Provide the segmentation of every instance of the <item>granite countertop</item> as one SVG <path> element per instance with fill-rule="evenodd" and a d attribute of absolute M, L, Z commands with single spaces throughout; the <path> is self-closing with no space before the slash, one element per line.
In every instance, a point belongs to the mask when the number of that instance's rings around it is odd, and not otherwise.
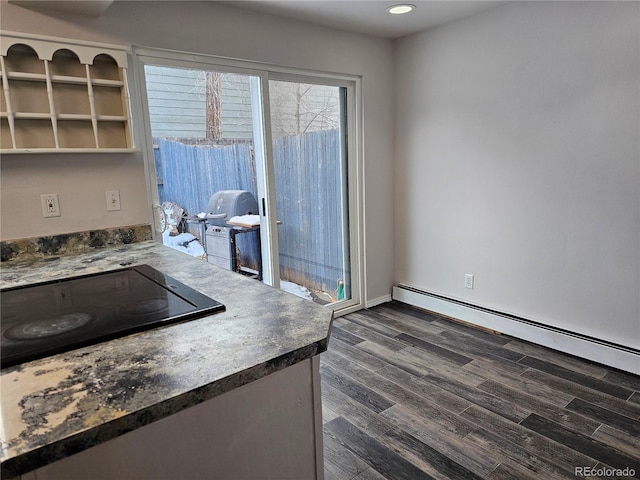
<path fill-rule="evenodd" d="M 5 369 L 0 372 L 1 402 L 0 417 L 2 478 L 22 474 L 108 440 L 253 381 L 326 350 L 333 315 L 329 309 L 267 286 L 259 282 L 211 265 L 151 241 L 147 241 L 86 254 L 28 261 L 2 263 L 0 275 L 1 288 L 116 269 L 131 265 L 147 264 L 223 303 L 227 311 L 202 318 L 162 327 Z"/>

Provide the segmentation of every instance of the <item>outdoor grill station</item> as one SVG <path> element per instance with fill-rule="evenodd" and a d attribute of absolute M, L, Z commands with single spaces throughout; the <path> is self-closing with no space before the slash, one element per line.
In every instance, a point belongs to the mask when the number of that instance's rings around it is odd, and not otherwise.
<path fill-rule="evenodd" d="M 260 242 L 260 225 L 233 223 L 232 218 L 248 215 L 259 215 L 257 200 L 251 192 L 242 190 L 224 190 L 215 193 L 209 200 L 204 220 L 205 226 L 204 244 L 208 262 L 232 271 L 239 271 L 236 236 L 240 234 L 255 233 L 259 246 Z M 258 266 L 257 279 L 262 281 L 262 259 L 259 247 L 258 250 L 257 260 Z"/>

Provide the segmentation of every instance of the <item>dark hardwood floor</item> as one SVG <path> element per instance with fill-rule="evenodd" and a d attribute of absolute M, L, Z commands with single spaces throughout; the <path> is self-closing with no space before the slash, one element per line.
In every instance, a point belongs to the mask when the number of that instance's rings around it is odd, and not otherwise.
<path fill-rule="evenodd" d="M 321 357 L 324 439 L 326 480 L 369 479 L 505 479 L 616 478 L 609 469 L 628 469 L 619 473 L 618 478 L 628 478 L 631 469 L 640 478 L 640 377 L 566 355 L 507 336 L 488 333 L 397 302 L 392 302 L 335 319 L 328 350 Z"/>

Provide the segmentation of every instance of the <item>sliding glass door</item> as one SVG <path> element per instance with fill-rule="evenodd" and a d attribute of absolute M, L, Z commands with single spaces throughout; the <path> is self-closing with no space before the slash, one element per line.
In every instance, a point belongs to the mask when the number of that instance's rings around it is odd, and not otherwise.
<path fill-rule="evenodd" d="M 223 244 L 208 235 L 212 222 L 223 228 L 235 228 L 231 256 L 238 258 L 229 268 L 318 303 L 338 309 L 356 305 L 362 300 L 358 262 L 358 187 L 354 137 L 355 84 L 352 80 L 297 75 L 287 72 L 265 70 L 263 66 L 202 56 L 136 48 L 136 84 L 141 98 L 139 114 L 145 127 L 139 134 L 144 139 L 149 191 L 154 208 L 158 239 L 172 247 L 224 267 L 212 249 Z M 256 202 L 248 228 L 260 235 L 235 235 L 241 228 L 209 220 L 210 201 L 217 192 L 231 190 L 249 192 Z"/>
<path fill-rule="evenodd" d="M 261 106 L 252 91 L 260 88 L 259 78 L 252 75 L 201 68 L 145 64 L 144 70 L 149 122 L 157 198 L 156 210 L 163 218 L 164 224 L 158 231 L 166 245 L 219 266 L 263 278 L 261 237 L 268 239 L 268 235 L 256 235 L 260 222 L 258 202 L 264 195 L 257 173 L 264 170 L 256 167 L 256 145 L 263 140 Z M 252 216 L 243 219 L 245 227 L 229 225 L 233 212 L 222 218 L 210 218 L 211 203 L 215 198 L 231 200 L 229 192 L 240 192 L 248 199 L 245 209 L 234 213 Z"/>
<path fill-rule="evenodd" d="M 278 218 L 278 251 L 281 288 L 303 295 L 319 303 L 333 303 L 351 299 L 351 278 L 349 234 L 348 183 L 346 87 L 284 80 L 269 80 L 269 88 L 273 165 L 276 207 Z"/>

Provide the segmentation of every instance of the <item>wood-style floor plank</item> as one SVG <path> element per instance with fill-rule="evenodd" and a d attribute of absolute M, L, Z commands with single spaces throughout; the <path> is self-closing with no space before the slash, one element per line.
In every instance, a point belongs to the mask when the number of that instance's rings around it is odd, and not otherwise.
<path fill-rule="evenodd" d="M 521 376 L 528 368 L 509 362 L 489 361 L 485 359 L 475 359 L 475 360 L 463 366 L 463 370 L 467 370 L 484 376 L 491 380 L 533 397 L 540 401 L 563 407 L 572 400 L 574 396 L 550 387 L 533 379 Z M 515 373 L 504 368 L 505 364 L 511 367 L 518 366 L 521 370 L 516 370 Z"/>
<path fill-rule="evenodd" d="M 480 480 L 482 477 L 476 474 L 462 465 L 453 460 L 449 455 L 442 453 L 437 449 L 418 439 L 401 428 L 395 428 L 385 433 L 381 440 L 396 452 L 401 454 L 432 476 L 439 479 L 446 480 L 453 478 L 464 480 Z"/>
<path fill-rule="evenodd" d="M 640 437 L 636 436 L 631 436 L 617 429 L 603 423 L 592 436 L 595 439 L 612 446 L 633 456 L 637 456 L 640 455 Z"/>
<path fill-rule="evenodd" d="M 419 377 L 398 368 L 392 365 L 388 365 L 384 368 L 377 370 L 379 374 L 392 380 L 400 384 L 404 387 L 422 396 L 431 400 L 451 412 L 459 414 L 474 403 L 435 384 L 427 381 Z"/>
<path fill-rule="evenodd" d="M 343 342 L 338 339 L 330 339 L 331 347 L 330 351 L 338 353 L 349 358 L 353 362 L 366 367 L 372 371 L 376 371 L 387 367 L 389 364 L 381 359 L 362 350 L 354 347 Z"/>
<path fill-rule="evenodd" d="M 433 480 L 431 476 L 386 447 L 381 443 L 343 418 L 339 417 L 325 424 L 325 429 L 333 435 L 343 446 L 357 455 L 378 472 L 390 480 Z"/>
<path fill-rule="evenodd" d="M 467 445 L 463 443 L 463 437 L 431 428 L 427 418 L 418 418 L 415 413 L 398 405 L 382 413 L 385 419 L 429 445 L 444 455 L 448 456 L 451 460 L 479 476 L 483 477 L 489 474 L 500 462 L 494 458 L 485 450 L 475 445 Z"/>
<path fill-rule="evenodd" d="M 422 377 L 425 381 L 433 383 L 450 392 L 476 405 L 482 406 L 486 409 L 513 421 L 518 422 L 528 416 L 531 412 L 530 408 L 512 402 L 508 399 L 503 398 L 493 395 L 475 387 L 460 382 L 453 378 L 448 378 L 441 375 L 439 376 L 429 374 Z"/>
<path fill-rule="evenodd" d="M 374 412 L 328 384 L 322 386 L 323 403 L 327 403 L 333 411 L 339 414 L 339 417 L 346 418 L 351 422 L 372 436 L 376 436 L 385 433 L 390 427 L 389 423 Z"/>
<path fill-rule="evenodd" d="M 399 351 L 405 348 L 405 344 L 392 338 L 390 338 L 371 329 L 362 326 L 356 323 L 352 322 L 350 324 L 342 327 L 345 330 L 368 341 L 381 345 L 390 350 Z"/>
<path fill-rule="evenodd" d="M 503 346 L 512 341 L 511 337 L 484 330 L 462 322 L 454 321 L 447 318 L 441 317 L 432 323 L 435 325 L 442 326 L 444 330 L 456 332 L 461 336 L 460 338 L 472 337 L 493 344 Z"/>
<path fill-rule="evenodd" d="M 385 322 L 381 322 L 381 316 L 367 311 L 360 311 L 349 315 L 349 321 L 374 331 L 389 338 L 394 338 L 401 334 L 403 330 L 399 330 L 390 325 Z"/>
<path fill-rule="evenodd" d="M 384 323 L 404 332 L 419 337 L 422 333 L 433 334 L 438 334 L 442 332 L 444 328 L 423 319 L 417 318 L 413 316 L 405 314 L 383 306 L 380 306 L 375 308 L 375 314 L 385 318 Z"/>
<path fill-rule="evenodd" d="M 616 370 L 612 370 L 607 373 L 602 379 L 606 381 L 634 391 L 640 391 L 640 377 L 624 372 Z"/>
<path fill-rule="evenodd" d="M 323 402 L 322 407 L 322 420 L 323 424 L 339 416 L 340 416 L 340 414 L 336 412 L 329 406 L 328 402 Z"/>
<path fill-rule="evenodd" d="M 322 364 L 321 369 L 322 377 L 327 383 L 369 409 L 376 413 L 380 413 L 393 405 L 395 403 L 360 383 L 353 380 L 347 376 L 343 375 L 327 364 Z"/>
<path fill-rule="evenodd" d="M 548 361 L 557 365 L 565 367 L 569 369 L 579 371 L 584 374 L 590 375 L 596 378 L 602 379 L 611 370 L 604 366 L 569 355 L 527 342 L 515 339 L 511 339 L 509 343 L 505 344 L 504 348 L 518 352 L 524 355 Z"/>
<path fill-rule="evenodd" d="M 597 460 L 592 458 L 563 444 L 558 443 L 547 437 L 518 423 L 511 422 L 499 416 L 480 407 L 473 406 L 464 411 L 462 416 L 474 422 L 480 427 L 485 428 L 517 445 L 525 445 L 528 451 L 549 461 L 560 467 L 564 470 L 572 472 L 575 465 L 595 466 Z"/>
<path fill-rule="evenodd" d="M 397 336 L 396 338 L 407 343 L 408 344 L 442 358 L 447 361 L 452 362 L 460 366 L 470 363 L 473 359 L 467 356 L 458 353 L 452 350 L 445 348 L 443 348 L 433 343 L 428 342 L 414 336 L 402 333 Z"/>
<path fill-rule="evenodd" d="M 446 382 L 447 380 L 451 379 L 458 383 L 462 384 L 475 386 L 483 382 L 486 378 L 479 376 L 474 373 L 460 369 L 459 366 L 455 365 L 425 351 L 412 347 L 407 347 L 399 351 L 392 351 L 386 348 L 371 342 L 364 342 L 357 345 L 357 348 L 367 352 L 401 369 L 418 376 L 425 378 L 439 378 Z"/>
<path fill-rule="evenodd" d="M 352 383 L 359 384 L 364 388 L 384 397 L 392 404 L 400 403 L 413 410 L 420 413 L 431 421 L 439 423 L 439 428 L 443 428 L 455 433 L 463 435 L 472 429 L 470 425 L 458 415 L 440 407 L 427 396 L 422 396 L 374 372 L 369 371 L 365 368 L 349 363 L 348 359 L 332 352 L 328 352 L 324 359 L 325 365 L 328 365 L 341 372 L 350 379 Z"/>
<path fill-rule="evenodd" d="M 586 435 L 590 435 L 594 433 L 601 423 L 593 418 L 584 415 L 584 413 L 577 410 L 572 411 L 544 401 L 546 397 L 539 399 L 532 395 L 528 395 L 510 387 L 492 380 L 488 380 L 477 387 L 495 396 L 508 398 L 512 401 L 523 405 L 527 405 L 528 407 L 546 418 L 568 427 L 575 431 Z"/>
<path fill-rule="evenodd" d="M 594 378 L 588 375 L 583 374 L 549 362 L 531 357 L 527 356 L 518 361 L 520 363 L 569 381 L 604 393 L 624 400 L 628 399 L 632 395 L 633 391 L 606 381 Z"/>
<path fill-rule="evenodd" d="M 335 319 L 328 351 L 321 356 L 321 368 L 325 445 L 325 476 L 327 480 L 452 479 L 575 479 L 575 468 L 603 466 L 640 469 L 640 377 L 586 361 L 503 335 L 497 335 L 394 301 Z"/>
<path fill-rule="evenodd" d="M 509 376 L 510 378 L 521 377 L 519 376 L 530 368 L 513 362 L 506 362 L 500 359 L 475 358 L 469 363 L 464 365 L 462 369 L 477 372 L 483 372 L 483 375 L 488 378 L 496 378 L 500 379 L 504 376 Z M 532 380 L 528 380 L 534 383 Z"/>
<path fill-rule="evenodd" d="M 467 435 L 464 439 L 479 445 L 485 445 L 485 450 L 489 451 L 494 450 L 498 451 L 511 460 L 510 464 L 515 463 L 524 467 L 540 478 L 548 480 L 560 480 L 571 477 L 571 473 L 555 464 L 551 461 L 535 453 L 530 449 L 526 447 L 489 430 L 478 426 L 478 428 Z"/>
<path fill-rule="evenodd" d="M 430 322 L 441 318 L 439 315 L 398 301 L 393 301 L 386 304 L 383 304 L 378 307 L 378 310 L 392 309 L 393 312 L 397 312 L 407 316 L 411 316 L 420 320 Z"/>
<path fill-rule="evenodd" d="M 528 377 L 564 392 L 569 393 L 583 400 L 619 413 L 627 416 L 631 418 L 640 419 L 640 405 L 632 402 L 631 399 L 626 401 L 620 399 L 582 385 L 532 368 L 526 371 L 521 376 Z"/>
<path fill-rule="evenodd" d="M 481 358 L 497 358 L 517 362 L 523 358 L 522 354 L 504 348 L 500 345 L 496 345 L 474 337 L 470 335 L 463 336 L 459 332 L 449 331 L 444 331 L 440 334 L 445 340 L 441 340 L 441 343 L 462 352 L 466 352 L 467 355 L 472 354 Z"/>
<path fill-rule="evenodd" d="M 486 478 L 492 480 L 539 480 L 533 473 L 515 465 L 502 463 L 495 468 Z"/>
<path fill-rule="evenodd" d="M 567 405 L 567 409 L 577 412 L 585 416 L 614 427 L 620 430 L 638 438 L 640 437 L 640 422 L 598 406 L 582 400 L 579 398 L 575 398 Z"/>
<path fill-rule="evenodd" d="M 418 376 L 428 375 L 429 371 L 422 360 L 413 356 L 405 351 L 397 351 L 389 349 L 374 342 L 367 341 L 357 345 L 357 349 L 368 353 L 391 365 L 394 365 L 401 369 Z"/>
<path fill-rule="evenodd" d="M 344 478 L 342 477 L 353 478 L 371 467 L 357 455 L 350 450 L 345 448 L 333 435 L 327 428 L 323 428 L 324 438 L 324 450 L 325 472 L 329 471 L 334 478 Z"/>
<path fill-rule="evenodd" d="M 331 336 L 335 339 L 337 339 L 352 346 L 365 341 L 364 339 L 344 330 L 338 326 L 334 326 L 332 329 Z"/>
<path fill-rule="evenodd" d="M 637 472 L 640 472 L 640 461 L 637 457 L 633 458 L 626 454 L 610 446 L 591 438 L 565 428 L 534 413 L 520 423 L 520 424 L 526 428 L 533 430 L 559 443 L 569 445 L 573 449 L 602 462 L 614 468 L 618 468 L 623 469 L 629 467 L 633 469 Z"/>
<path fill-rule="evenodd" d="M 386 480 L 386 478 L 381 474 L 374 469 L 372 468 L 368 468 L 368 469 L 361 473 L 357 476 L 352 479 L 354 480 Z"/>

